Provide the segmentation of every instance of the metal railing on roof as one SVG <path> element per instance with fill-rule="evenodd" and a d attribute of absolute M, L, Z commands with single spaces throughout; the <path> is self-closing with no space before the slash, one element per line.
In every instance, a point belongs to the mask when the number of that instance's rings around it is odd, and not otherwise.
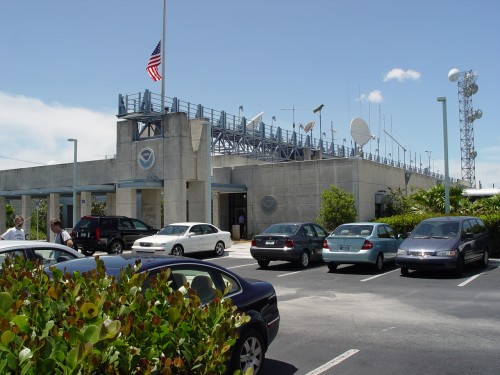
<path fill-rule="evenodd" d="M 304 160 L 304 151 L 307 147 L 315 157 L 320 151 L 322 159 L 360 157 L 382 164 L 402 169 L 408 172 L 423 174 L 435 178 L 443 180 L 444 176 L 438 173 L 432 172 L 429 169 L 406 164 L 392 158 L 365 152 L 355 145 L 347 146 L 345 140 L 340 143 L 331 142 L 323 138 L 319 139 L 300 131 L 289 130 L 276 126 L 266 124 L 262 121 L 256 122 L 250 122 L 243 116 L 229 114 L 224 111 L 206 108 L 201 105 L 180 100 L 175 97 L 165 97 L 163 102 L 164 108 L 162 112 L 162 104 L 161 95 L 146 90 L 138 93 L 125 95 L 120 94 L 118 101 L 118 118 L 133 119 L 146 125 L 151 124 L 160 125 L 164 114 L 181 112 L 186 113 L 188 119 L 201 118 L 207 118 L 211 124 L 212 130 L 212 153 L 234 155 L 276 162 L 292 160 Z M 157 132 L 152 135 L 158 136 Z"/>

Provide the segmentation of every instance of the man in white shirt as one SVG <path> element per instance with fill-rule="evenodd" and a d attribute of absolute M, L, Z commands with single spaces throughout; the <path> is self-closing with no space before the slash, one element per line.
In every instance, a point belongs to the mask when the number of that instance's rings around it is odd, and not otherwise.
<path fill-rule="evenodd" d="M 24 218 L 17 214 L 14 220 L 14 227 L 9 229 L 3 234 L 0 237 L 1 240 L 25 240 L 25 234 L 24 229 L 22 229 L 24 222 Z"/>

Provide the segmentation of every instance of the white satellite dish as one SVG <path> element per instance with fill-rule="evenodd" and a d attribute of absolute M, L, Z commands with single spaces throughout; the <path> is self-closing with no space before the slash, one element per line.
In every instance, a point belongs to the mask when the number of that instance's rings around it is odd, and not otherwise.
<path fill-rule="evenodd" d="M 459 79 L 460 71 L 456 68 L 454 68 L 450 70 L 448 74 L 449 81 L 454 82 L 455 82 Z"/>
<path fill-rule="evenodd" d="M 305 126 L 304 131 L 307 132 L 311 131 L 313 128 L 315 124 L 315 123 L 316 122 L 312 121 L 310 122 Z"/>
<path fill-rule="evenodd" d="M 355 118 L 351 120 L 350 128 L 350 132 L 352 137 L 354 141 L 362 147 L 371 139 L 371 135 L 370 130 L 367 124 L 363 119 L 359 118 Z"/>

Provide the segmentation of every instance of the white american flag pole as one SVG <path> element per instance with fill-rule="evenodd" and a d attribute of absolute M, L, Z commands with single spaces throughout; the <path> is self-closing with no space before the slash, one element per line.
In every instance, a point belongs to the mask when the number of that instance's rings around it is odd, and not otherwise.
<path fill-rule="evenodd" d="M 166 0 L 163 0 L 163 24 L 162 35 L 161 42 L 162 40 L 161 51 L 161 67 L 162 71 L 161 73 L 162 77 L 161 100 L 161 111 L 162 115 L 165 114 L 165 61 L 166 63 L 165 56 L 165 41 L 166 19 Z"/>

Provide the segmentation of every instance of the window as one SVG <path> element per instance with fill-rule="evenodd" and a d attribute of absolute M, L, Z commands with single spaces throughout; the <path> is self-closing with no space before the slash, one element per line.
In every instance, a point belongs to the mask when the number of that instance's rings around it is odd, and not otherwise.
<path fill-rule="evenodd" d="M 210 225 L 204 224 L 205 225 L 200 225 L 201 229 L 203 234 L 212 234 L 217 232 L 215 228 Z"/>
<path fill-rule="evenodd" d="M 314 225 L 314 228 L 318 236 L 327 236 L 328 234 L 324 229 L 317 225 Z"/>
<path fill-rule="evenodd" d="M 142 230 L 147 230 L 149 229 L 147 225 L 141 221 L 136 219 L 131 219 L 132 222 L 135 228 L 135 229 Z"/>
<path fill-rule="evenodd" d="M 118 225 L 118 229 L 122 230 L 125 229 L 132 229 L 132 223 L 127 219 L 120 219 Z"/>
<path fill-rule="evenodd" d="M 388 238 L 389 236 L 387 232 L 385 227 L 383 226 L 379 226 L 377 229 L 377 233 L 379 238 Z"/>
<path fill-rule="evenodd" d="M 310 225 L 304 225 L 304 227 L 303 227 L 305 231 L 307 236 L 309 237 L 313 237 L 315 236 L 315 232 L 313 227 Z"/>
<path fill-rule="evenodd" d="M 202 227 L 199 225 L 194 225 L 196 226 L 192 226 L 190 232 L 196 233 L 194 234 L 196 235 L 200 235 L 204 232 L 202 232 Z"/>
<path fill-rule="evenodd" d="M 384 226 L 388 234 L 389 238 L 397 239 L 396 238 L 396 234 L 392 228 L 388 226 Z"/>
<path fill-rule="evenodd" d="M 50 248 L 34 248 L 33 251 L 36 257 L 42 261 L 44 265 L 50 265 L 64 261 L 69 260 L 75 257 L 64 251 Z"/>

